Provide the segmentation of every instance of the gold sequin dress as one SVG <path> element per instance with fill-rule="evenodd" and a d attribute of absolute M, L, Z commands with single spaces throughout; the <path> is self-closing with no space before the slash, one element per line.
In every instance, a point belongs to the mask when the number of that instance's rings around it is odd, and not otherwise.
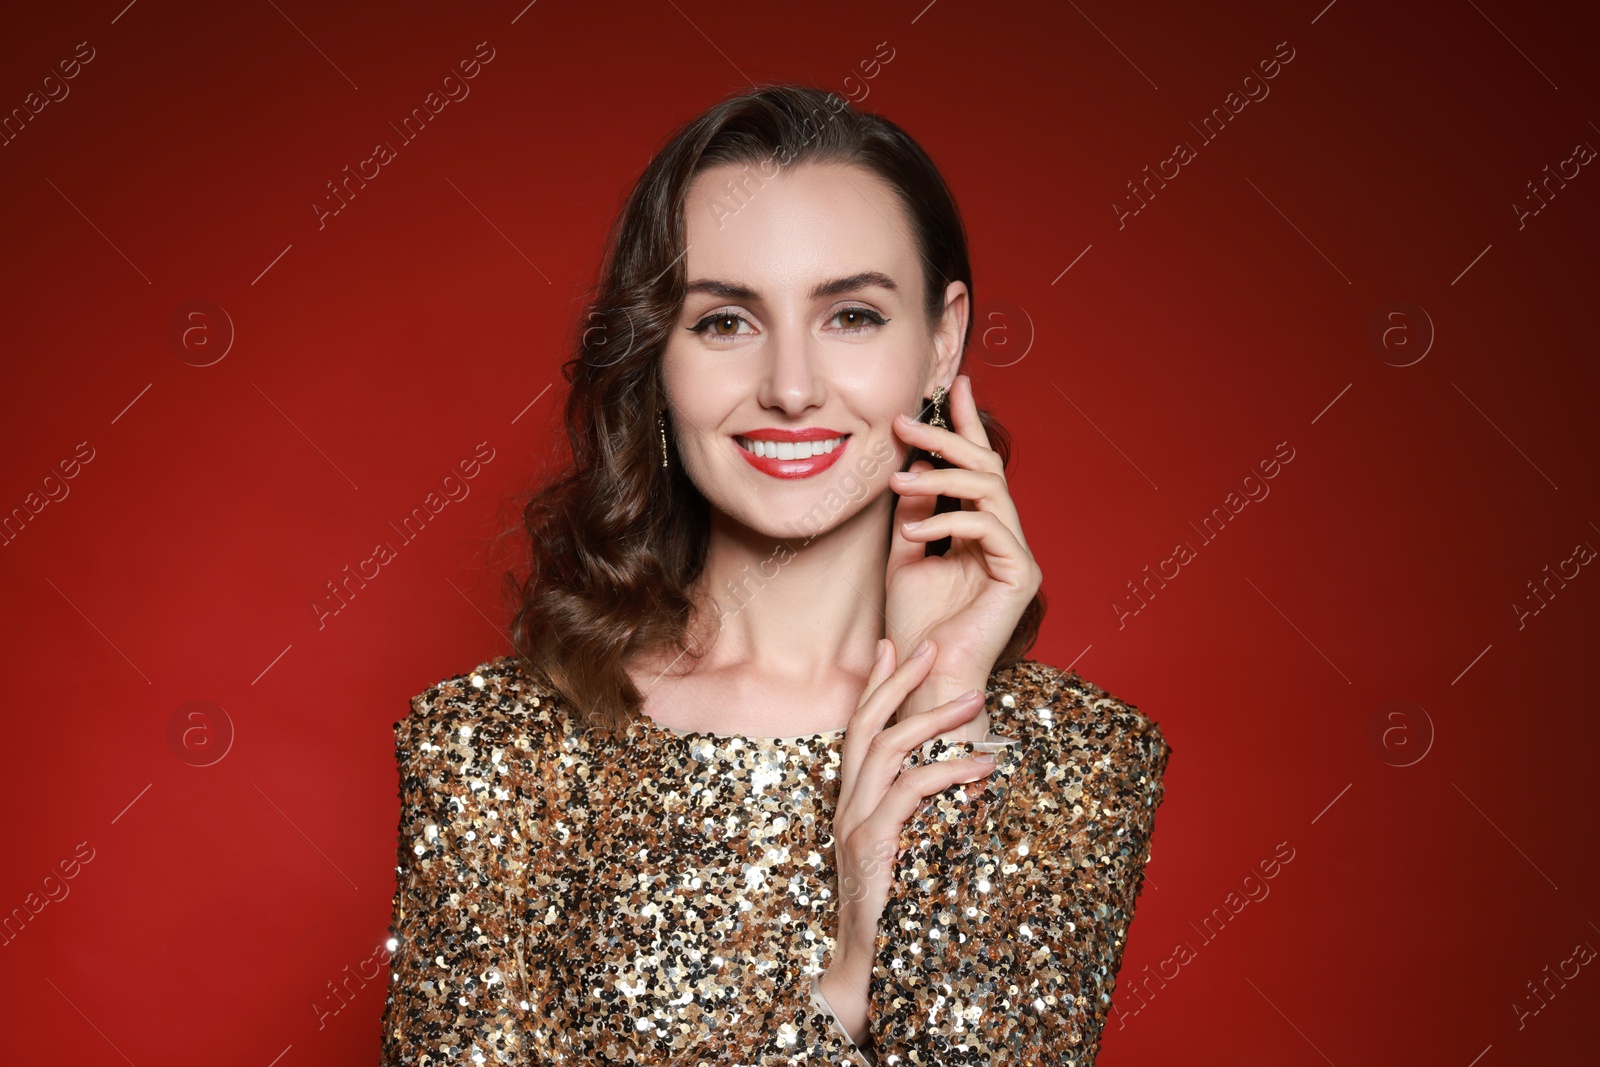
<path fill-rule="evenodd" d="M 615 742 L 579 730 L 561 699 L 502 656 L 413 697 L 411 714 L 395 725 L 401 801 L 397 879 L 391 928 L 391 979 L 383 1016 L 382 1064 L 661 1065 L 1079 1065 L 1094 1061 L 1143 875 L 1170 749 L 1154 721 L 1079 676 L 1028 659 L 992 674 L 986 693 L 991 735 L 985 744 L 934 738 L 906 757 L 905 767 L 993 749 L 998 764 L 990 776 L 925 799 L 902 832 L 869 991 L 869 1041 L 858 1048 L 818 992 L 817 980 L 833 956 L 838 893 L 831 834 L 844 730 L 789 738 L 756 738 L 672 730 L 643 715 Z"/>

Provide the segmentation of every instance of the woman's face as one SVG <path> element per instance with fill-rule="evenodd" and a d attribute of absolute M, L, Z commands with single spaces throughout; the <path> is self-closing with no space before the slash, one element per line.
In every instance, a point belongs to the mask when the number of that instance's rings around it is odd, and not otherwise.
<path fill-rule="evenodd" d="M 706 171 L 691 184 L 687 198 L 686 300 L 663 354 L 669 436 L 688 475 L 713 507 L 768 537 L 815 536 L 857 514 L 886 490 L 890 473 L 904 466 L 908 449 L 891 428 L 896 413 L 916 417 L 922 398 L 956 376 L 968 308 L 964 283 L 950 283 L 941 322 L 930 324 L 925 312 L 923 267 L 909 220 L 890 186 L 866 169 L 838 164 L 799 164 L 763 182 L 754 167 L 727 166 Z"/>

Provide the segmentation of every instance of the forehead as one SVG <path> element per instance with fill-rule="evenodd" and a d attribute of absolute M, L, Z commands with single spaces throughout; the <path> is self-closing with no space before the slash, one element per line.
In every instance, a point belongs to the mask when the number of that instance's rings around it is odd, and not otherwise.
<path fill-rule="evenodd" d="M 865 167 L 834 163 L 805 163 L 782 168 L 774 178 L 762 178 L 774 168 L 731 164 L 715 167 L 697 176 L 688 189 L 685 203 L 688 250 L 685 257 L 688 277 L 798 285 L 859 270 L 878 269 L 895 277 L 905 291 L 919 285 L 921 277 L 910 220 L 891 186 Z"/>

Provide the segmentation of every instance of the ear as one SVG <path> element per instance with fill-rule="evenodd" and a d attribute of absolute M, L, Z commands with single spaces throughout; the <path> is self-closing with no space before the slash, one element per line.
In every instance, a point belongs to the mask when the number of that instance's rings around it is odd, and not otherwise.
<path fill-rule="evenodd" d="M 969 291 L 965 283 L 958 280 L 950 283 L 946 290 L 943 312 L 934 332 L 934 360 L 931 378 L 932 384 L 949 388 L 960 369 L 963 353 L 963 342 L 970 313 Z"/>

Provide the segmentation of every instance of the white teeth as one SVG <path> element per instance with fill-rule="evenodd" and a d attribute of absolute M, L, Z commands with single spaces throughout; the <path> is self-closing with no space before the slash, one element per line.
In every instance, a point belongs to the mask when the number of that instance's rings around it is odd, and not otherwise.
<path fill-rule="evenodd" d="M 747 450 L 760 457 L 771 458 L 782 460 L 799 460 L 830 453 L 842 443 L 843 437 L 838 437 L 815 441 L 776 441 L 756 440 L 744 437 L 737 437 L 739 444 Z"/>

